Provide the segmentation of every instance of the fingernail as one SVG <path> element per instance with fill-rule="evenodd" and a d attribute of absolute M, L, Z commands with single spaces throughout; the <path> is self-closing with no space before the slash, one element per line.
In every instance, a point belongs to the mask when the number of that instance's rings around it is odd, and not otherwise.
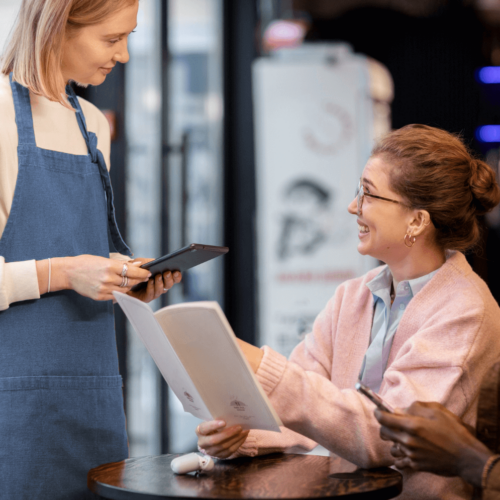
<path fill-rule="evenodd" d="M 219 427 L 222 427 L 226 425 L 224 421 L 218 420 L 220 421 L 216 421 L 216 425 Z"/>
<path fill-rule="evenodd" d="M 175 272 L 174 275 L 175 279 L 176 278 L 180 276 L 180 273 L 179 272 Z"/>
<path fill-rule="evenodd" d="M 171 277 L 171 272 L 169 271 L 167 271 L 166 275 L 168 278 Z"/>
<path fill-rule="evenodd" d="M 152 275 L 152 273 L 148 273 L 148 277 L 149 279 Z"/>

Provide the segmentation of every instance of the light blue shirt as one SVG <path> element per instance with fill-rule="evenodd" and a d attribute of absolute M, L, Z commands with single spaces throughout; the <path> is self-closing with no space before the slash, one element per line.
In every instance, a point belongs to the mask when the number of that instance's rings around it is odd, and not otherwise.
<path fill-rule="evenodd" d="M 387 364 L 394 336 L 406 308 L 413 297 L 430 281 L 437 271 L 436 270 L 424 276 L 411 280 L 403 281 L 398 284 L 394 301 L 392 307 L 390 294 L 393 278 L 388 266 L 385 266 L 379 274 L 366 285 L 372 293 L 374 300 L 374 313 L 371 333 L 370 344 L 365 354 L 360 374 L 361 381 L 375 392 L 379 391 Z"/>

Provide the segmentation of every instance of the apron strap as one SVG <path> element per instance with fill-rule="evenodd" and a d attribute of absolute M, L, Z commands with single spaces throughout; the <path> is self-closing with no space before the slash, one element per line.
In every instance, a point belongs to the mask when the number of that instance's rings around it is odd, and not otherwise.
<path fill-rule="evenodd" d="M 76 111 L 76 115 L 78 124 L 82 134 L 87 144 L 90 156 L 92 157 L 92 160 L 95 164 L 97 160 L 96 154 L 97 146 L 97 140 L 94 145 L 91 142 L 90 135 L 87 129 L 86 120 L 75 92 L 69 84 L 66 88 L 66 92 L 68 100 Z"/>
<path fill-rule="evenodd" d="M 105 192 L 107 207 L 108 231 L 108 237 L 110 245 L 110 251 L 114 251 L 131 256 L 133 255 L 130 249 L 123 240 L 117 225 L 114 204 L 114 197 L 108 170 L 102 153 L 97 147 L 97 138 L 96 134 L 87 130 L 86 120 L 77 97 L 73 89 L 68 85 L 66 89 L 68 100 L 76 111 L 76 115 L 79 127 L 86 142 L 91 159 L 93 163 L 97 164 L 101 178 L 102 184 Z"/>
<path fill-rule="evenodd" d="M 13 81 L 13 76 L 10 72 L 9 78 L 12 90 L 15 110 L 15 117 L 18 133 L 18 145 L 25 145 L 36 146 L 36 142 L 34 133 L 33 122 L 30 99 L 29 90 L 17 82 Z"/>

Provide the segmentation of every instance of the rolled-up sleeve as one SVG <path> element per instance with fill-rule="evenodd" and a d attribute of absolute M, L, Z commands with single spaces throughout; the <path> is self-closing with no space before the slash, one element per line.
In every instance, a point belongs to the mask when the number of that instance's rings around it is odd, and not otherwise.
<path fill-rule="evenodd" d="M 34 260 L 6 263 L 4 258 L 0 255 L 0 311 L 8 309 L 11 303 L 29 300 L 40 299 L 36 266 L 36 261 Z"/>

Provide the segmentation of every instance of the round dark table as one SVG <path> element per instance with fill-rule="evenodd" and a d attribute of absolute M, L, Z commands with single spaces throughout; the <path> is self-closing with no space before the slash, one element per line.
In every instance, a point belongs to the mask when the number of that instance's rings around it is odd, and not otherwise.
<path fill-rule="evenodd" d="M 288 499 L 323 499 L 346 496 L 350 499 L 374 499 L 381 500 L 393 498 L 402 491 L 402 477 L 400 473 L 390 468 L 363 470 L 341 459 L 322 456 L 289 454 L 275 454 L 252 458 L 243 458 L 226 461 L 216 461 L 216 466 L 210 473 L 177 475 L 171 471 L 170 462 L 179 455 L 150 456 L 130 459 L 120 462 L 102 465 L 88 472 L 88 488 L 104 499 L 119 500 L 199 499 L 220 500 L 238 500 L 263 499 L 267 500 Z"/>

